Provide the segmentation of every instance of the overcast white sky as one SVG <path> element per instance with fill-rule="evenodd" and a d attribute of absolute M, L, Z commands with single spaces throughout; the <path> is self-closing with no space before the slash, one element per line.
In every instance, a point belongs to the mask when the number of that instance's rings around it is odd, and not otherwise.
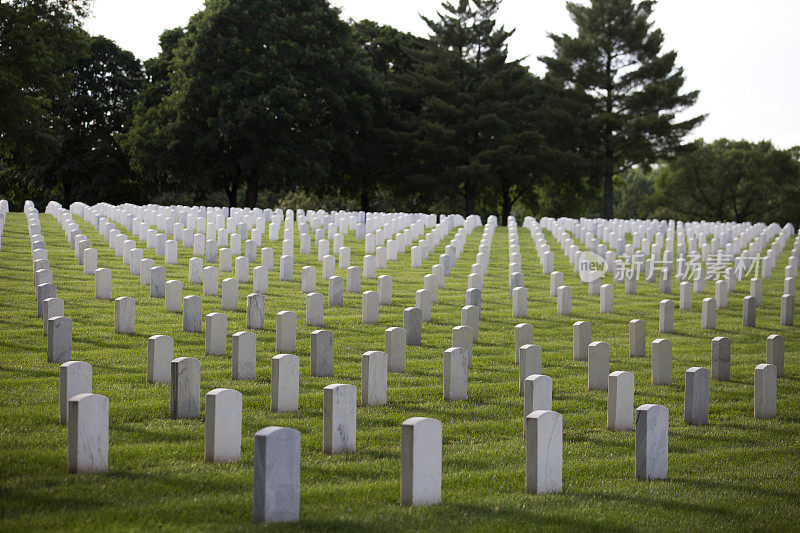
<path fill-rule="evenodd" d="M 781 149 L 800 144 L 800 12 L 800 0 L 661 0 L 654 12 L 654 23 L 665 33 L 665 48 L 678 50 L 678 64 L 684 67 L 686 76 L 685 89 L 700 89 L 700 98 L 690 113 L 710 115 L 693 136 L 711 140 L 722 137 L 755 141 L 769 138 Z M 155 56 L 159 52 L 158 37 L 164 29 L 185 25 L 191 15 L 202 8 L 203 0 L 95 0 L 93 15 L 85 24 L 91 34 L 103 34 L 143 59 Z M 508 44 L 512 58 L 528 58 L 522 61 L 538 74 L 543 74 L 543 65 L 535 58 L 552 53 L 552 45 L 546 33 L 574 33 L 575 29 L 567 13 L 564 0 L 503 0 L 498 17 L 501 24 L 517 30 Z M 434 17 L 441 2 L 436 0 L 331 0 L 332 4 L 342 9 L 342 18 L 369 19 L 420 35 L 428 35 L 428 30 L 418 14 Z"/>

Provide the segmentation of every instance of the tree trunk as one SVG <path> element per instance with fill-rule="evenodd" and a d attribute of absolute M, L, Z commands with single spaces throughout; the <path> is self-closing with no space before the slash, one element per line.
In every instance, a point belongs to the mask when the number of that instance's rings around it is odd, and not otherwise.
<path fill-rule="evenodd" d="M 502 193 L 501 218 L 501 225 L 507 225 L 507 221 L 512 207 L 512 203 L 508 189 L 504 187 Z"/>
<path fill-rule="evenodd" d="M 260 183 L 259 182 L 258 176 L 250 175 L 247 179 L 247 186 L 245 198 L 245 203 L 246 207 L 256 207 L 257 202 L 258 198 L 259 190 Z"/>
<path fill-rule="evenodd" d="M 229 205 L 231 208 L 236 206 L 239 186 L 238 182 L 230 184 L 230 187 L 226 188 L 226 193 L 228 197 Z"/>
<path fill-rule="evenodd" d="M 362 187 L 361 192 L 360 202 L 362 211 L 366 212 L 370 211 L 370 203 L 369 192 L 366 187 Z"/>
<path fill-rule="evenodd" d="M 65 180 L 61 183 L 63 183 L 63 203 L 62 208 L 69 209 L 70 202 L 71 198 L 71 193 L 72 185 L 69 180 Z"/>
<path fill-rule="evenodd" d="M 604 178 L 604 185 L 603 189 L 604 201 L 604 218 L 608 219 L 612 219 L 614 215 L 613 194 L 614 193 L 613 186 L 613 171 L 609 168 L 606 172 Z"/>
<path fill-rule="evenodd" d="M 466 217 L 474 213 L 475 207 L 475 193 L 473 185 L 471 180 L 466 180 L 464 186 L 465 208 L 464 216 Z"/>

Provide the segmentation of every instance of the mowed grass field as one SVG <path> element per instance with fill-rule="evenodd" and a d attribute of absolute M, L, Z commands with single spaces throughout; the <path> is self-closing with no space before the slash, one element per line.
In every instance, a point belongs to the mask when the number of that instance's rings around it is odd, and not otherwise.
<path fill-rule="evenodd" d="M 573 286 L 572 317 L 558 316 L 528 230 L 518 228 L 528 302 L 528 320 L 512 319 L 508 279 L 508 231 L 497 227 L 484 286 L 479 340 L 475 346 L 466 402 L 445 403 L 442 399 L 442 356 L 451 343 L 451 328 L 459 324 L 467 282 L 483 228 L 475 229 L 433 309 L 433 321 L 423 325 L 422 347 L 408 347 L 406 374 L 390 374 L 387 407 L 357 407 L 357 453 L 329 457 L 322 453 L 322 387 L 335 382 L 360 386 L 361 354 L 368 350 L 384 350 L 384 328 L 403 325 L 403 308 L 414 305 L 414 293 L 455 232 L 446 237 L 420 269 L 411 269 L 409 251 L 379 273 L 393 276 L 393 304 L 380 309 L 380 325 L 361 325 L 361 294 L 346 293 L 344 308 L 325 308 L 325 327 L 335 334 L 335 378 L 310 377 L 309 334 L 314 328 L 305 325 L 305 298 L 300 289 L 300 267 L 317 266 L 317 292 L 328 293 L 316 255 L 299 255 L 299 238 L 295 238 L 294 282 L 280 282 L 276 270 L 270 272 L 264 331 L 258 331 L 257 380 L 231 380 L 230 335 L 245 328 L 246 297 L 253 285 L 241 284 L 239 310 L 228 315 L 228 357 L 204 356 L 204 334 L 182 333 L 181 315 L 164 312 L 164 299 L 154 299 L 88 222 L 75 218 L 98 252 L 98 266 L 112 269 L 112 295 L 136 298 L 136 335 L 114 335 L 114 302 L 94 300 L 94 278 L 83 274 L 59 224 L 49 215 L 39 214 L 55 284 L 73 323 L 73 359 L 93 364 L 93 390 L 110 398 L 110 449 L 108 474 L 76 475 L 67 473 L 67 432 L 59 423 L 59 368 L 46 362 L 46 343 L 36 311 L 29 240 L 23 214 L 12 213 L 7 216 L 0 261 L 0 530 L 203 530 L 210 531 L 263 529 L 252 524 L 252 434 L 270 425 L 294 427 L 302 433 L 300 523 L 267 526 L 271 529 L 319 531 L 348 530 L 490 531 L 553 530 L 797 530 L 800 516 L 800 331 L 779 325 L 783 270 L 794 240 L 790 240 L 770 280 L 766 280 L 756 328 L 742 328 L 742 297 L 749 293 L 749 282 L 740 282 L 726 309 L 718 310 L 716 331 L 701 330 L 701 299 L 714 293 L 710 282 L 705 295 L 694 294 L 692 311 L 678 311 L 678 284 L 674 282 L 675 334 L 658 334 L 659 285 L 640 281 L 638 295 L 628 295 L 616 284 L 614 314 L 599 314 L 599 296 L 589 296 L 550 233 L 545 231 L 566 284 Z M 635 373 L 635 404 L 660 403 L 669 409 L 669 480 L 649 482 L 634 479 L 634 432 L 612 433 L 606 430 L 607 392 L 587 390 L 587 363 L 572 360 L 572 323 L 578 319 L 592 322 L 592 339 L 610 343 L 612 369 Z M 157 333 L 175 338 L 175 356 L 194 356 L 201 361 L 201 394 L 221 386 L 243 393 L 242 459 L 234 464 L 206 464 L 203 460 L 204 419 L 170 420 L 168 385 L 146 383 L 147 338 Z M 518 368 L 514 363 L 514 325 L 524 321 L 534 324 L 536 343 L 543 347 L 543 372 L 553 378 L 553 409 L 563 414 L 563 494 L 533 495 L 525 493 L 525 443 L 522 433 L 523 400 L 518 396 Z M 442 504 L 412 508 L 400 506 L 400 424 L 411 416 L 435 417 L 443 422 Z M 270 358 L 275 355 L 275 313 L 290 309 L 298 314 L 297 354 L 301 361 L 299 414 L 277 414 L 269 412 Z M 711 382 L 709 426 L 696 427 L 683 424 L 684 371 L 691 366 L 711 366 L 711 339 L 718 334 L 732 339 L 731 382 Z M 785 376 L 778 379 L 777 418 L 762 421 L 753 418 L 753 371 L 766 357 L 766 336 L 779 332 L 786 337 Z M 661 336 L 673 342 L 673 385 L 650 385 L 650 343 Z M 635 317 L 647 321 L 647 358 L 633 359 L 628 356 L 628 322 Z M 188 285 L 189 249 L 179 248 L 179 265 L 167 265 L 167 279 L 183 280 L 185 294 L 202 294 L 202 285 Z M 352 248 L 352 264 L 360 266 L 364 245 L 350 232 L 344 243 Z M 221 297 L 203 297 L 203 314 L 221 311 Z M 375 290 L 377 280 L 363 280 L 361 290 Z M 274 247 L 277 269 L 281 242 L 263 242 Z"/>

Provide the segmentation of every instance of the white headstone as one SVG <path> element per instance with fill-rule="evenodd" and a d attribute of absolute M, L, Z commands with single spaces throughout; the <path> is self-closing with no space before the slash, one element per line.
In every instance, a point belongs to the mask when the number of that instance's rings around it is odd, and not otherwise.
<path fill-rule="evenodd" d="M 301 292 L 305 294 L 311 293 L 316 291 L 316 268 L 312 266 L 303 266 L 301 270 Z"/>
<path fill-rule="evenodd" d="M 300 480 L 300 457 L 301 453 L 300 432 L 291 428 L 272 426 L 257 431 L 254 437 L 253 456 L 253 523 L 280 522 L 295 522 L 299 520 Z"/>
<path fill-rule="evenodd" d="M 615 371 L 608 374 L 608 394 L 607 417 L 607 427 L 609 431 L 630 431 L 633 427 L 634 380 L 634 373 L 623 371 Z"/>
<path fill-rule="evenodd" d="M 60 423 L 65 426 L 68 422 L 68 413 L 69 415 L 68 403 L 69 399 L 78 394 L 87 393 L 92 393 L 92 368 L 91 364 L 81 361 L 69 361 L 60 365 L 59 370 L 59 376 L 60 388 L 59 392 L 60 418 Z"/>
<path fill-rule="evenodd" d="M 525 380 L 528 376 L 541 374 L 542 370 L 542 347 L 534 344 L 523 344 L 519 349 L 519 396 L 524 397 L 524 386 Z"/>
<path fill-rule="evenodd" d="M 234 270 L 235 278 L 241 283 L 249 283 L 249 261 L 247 257 L 242 255 L 235 257 L 234 266 Z"/>
<path fill-rule="evenodd" d="M 293 281 L 293 255 L 281 255 L 280 260 L 280 270 L 279 277 L 280 281 Z"/>
<path fill-rule="evenodd" d="M 89 248 L 84 250 L 83 261 L 83 273 L 88 275 L 92 273 L 92 276 L 97 268 L 97 250 L 93 248 Z"/>
<path fill-rule="evenodd" d="M 792 326 L 794 321 L 793 322 L 794 314 L 794 302 L 795 296 L 790 294 L 783 294 L 781 297 L 781 303 L 780 326 Z"/>
<path fill-rule="evenodd" d="M 600 313 L 613 313 L 614 301 L 614 290 L 613 285 L 609 284 L 603 284 L 600 288 Z"/>
<path fill-rule="evenodd" d="M 402 373 L 406 371 L 406 332 L 404 328 L 398 327 L 390 327 L 385 330 L 385 350 L 388 360 L 388 371 Z"/>
<path fill-rule="evenodd" d="M 322 377 L 332 377 L 334 374 L 334 335 L 332 331 L 326 330 L 313 330 L 310 335 L 310 354 L 311 376 Z"/>
<path fill-rule="evenodd" d="M 322 294 L 314 292 L 306 295 L 306 325 L 319 327 L 323 325 L 323 310 L 324 298 Z"/>
<path fill-rule="evenodd" d="M 99 268 L 95 270 L 95 299 L 105 299 L 109 300 L 112 299 L 111 292 L 111 270 L 107 268 Z"/>
<path fill-rule="evenodd" d="M 72 473 L 88 473 L 107 472 L 108 468 L 109 436 L 109 402 L 107 397 L 99 394 L 83 393 L 68 398 L 68 428 L 67 432 L 68 448 L 68 470 Z"/>
<path fill-rule="evenodd" d="M 473 337 L 473 343 L 478 342 L 479 333 L 480 307 L 469 305 L 464 305 L 461 310 L 461 325 L 470 327 L 472 329 Z"/>
<path fill-rule="evenodd" d="M 463 348 L 457 347 L 451 347 L 444 351 L 443 383 L 444 395 L 444 401 L 458 401 L 467 399 L 467 375 L 468 369 L 466 352 Z"/>
<path fill-rule="evenodd" d="M 182 313 L 182 301 L 183 295 L 182 291 L 183 287 L 183 283 L 178 280 L 170 280 L 165 283 L 165 311 L 173 313 Z"/>
<path fill-rule="evenodd" d="M 524 287 L 515 287 L 512 291 L 512 318 L 527 318 L 527 289 Z"/>
<path fill-rule="evenodd" d="M 379 297 L 379 301 L 380 305 L 391 305 L 392 301 L 392 277 L 388 275 L 380 275 L 377 279 L 377 290 Z"/>
<path fill-rule="evenodd" d="M 774 418 L 776 414 L 777 390 L 777 368 L 771 364 L 760 364 L 755 368 L 754 377 L 754 418 Z"/>
<path fill-rule="evenodd" d="M 296 412 L 299 408 L 299 359 L 295 354 L 285 353 L 272 357 L 271 362 L 270 406 L 271 412 Z"/>
<path fill-rule="evenodd" d="M 524 422 L 524 418 L 529 414 L 537 410 L 552 410 L 552 387 L 553 381 L 551 377 L 540 374 L 533 374 L 526 377 L 524 383 L 524 402 L 523 423 L 523 435 L 527 430 Z"/>
<path fill-rule="evenodd" d="M 356 452 L 356 387 L 348 384 L 332 384 L 323 388 L 323 453 L 331 455 Z"/>
<path fill-rule="evenodd" d="M 190 284 L 201 284 L 203 281 L 203 259 L 199 257 L 193 257 L 189 259 L 188 265 L 189 263 L 188 282 Z M 142 270 L 146 266 L 142 263 Z M 148 277 L 149 275 L 149 268 L 148 270 Z M 151 268 L 154 265 L 150 265 Z M 148 282 L 149 285 L 149 279 Z"/>
<path fill-rule="evenodd" d="M 716 311 L 717 307 L 715 298 L 704 298 L 702 302 L 701 328 L 712 330 L 716 329 Z"/>
<path fill-rule="evenodd" d="M 227 314 L 215 312 L 206 315 L 205 346 L 205 354 L 212 356 L 223 356 L 227 355 L 226 343 L 227 341 Z"/>
<path fill-rule="evenodd" d="M 654 404 L 643 404 L 636 409 L 635 426 L 635 468 L 636 478 L 641 480 L 666 479 L 668 472 L 668 411 L 665 406 Z"/>
<path fill-rule="evenodd" d="M 269 286 L 268 277 L 268 270 L 263 266 L 257 266 L 253 268 L 253 292 L 267 295 Z"/>
<path fill-rule="evenodd" d="M 362 295 L 362 324 L 379 324 L 379 302 L 378 293 L 375 291 L 365 291 Z"/>
<path fill-rule="evenodd" d="M 674 301 L 667 299 L 660 300 L 659 313 L 659 332 L 664 333 L 673 333 L 674 315 Z"/>
<path fill-rule="evenodd" d="M 217 388 L 208 392 L 205 397 L 205 461 L 210 463 L 239 461 L 241 457 L 242 411 L 242 395 L 239 391 L 223 388 Z"/>
<path fill-rule="evenodd" d="M 147 382 L 152 383 L 170 383 L 171 375 L 171 369 L 170 365 L 173 358 L 174 348 L 174 341 L 172 337 L 164 335 L 155 335 L 148 338 L 147 369 Z"/>
<path fill-rule="evenodd" d="M 587 349 L 588 361 L 588 390 L 607 390 L 610 360 L 610 348 L 608 343 L 600 341 L 590 342 Z"/>
<path fill-rule="evenodd" d="M 743 327 L 755 327 L 756 323 L 756 299 L 752 296 L 745 296 L 743 299 L 742 323 Z"/>
<path fill-rule="evenodd" d="M 544 410 L 536 410 L 526 416 L 525 420 L 526 448 L 526 491 L 533 494 L 560 493 L 562 489 L 563 422 L 562 415 L 554 411 Z"/>
<path fill-rule="evenodd" d="M 422 315 L 422 322 L 430 322 L 432 317 L 432 303 L 430 290 L 420 289 L 415 292 L 415 299 L 416 307 L 420 308 Z"/>
<path fill-rule="evenodd" d="M 403 328 L 406 333 L 406 346 L 421 346 L 422 315 L 422 312 L 420 308 L 416 307 L 407 307 L 404 311 Z"/>
<path fill-rule="evenodd" d="M 563 273 L 559 271 L 555 271 L 550 274 L 550 296 L 554 298 L 558 296 L 558 288 L 563 285 Z"/>
<path fill-rule="evenodd" d="M 761 306 L 762 300 L 762 288 L 763 284 L 761 278 L 752 278 L 750 284 L 750 295 L 755 299 L 757 307 Z"/>
<path fill-rule="evenodd" d="M 692 425 L 708 425 L 709 411 L 710 372 L 707 368 L 699 367 L 692 367 L 686 370 L 685 377 L 684 412 L 684 423 Z"/>
<path fill-rule="evenodd" d="M 264 329 L 265 313 L 265 304 L 264 295 L 259 293 L 252 293 L 247 296 L 246 321 L 246 327 L 249 329 Z"/>
<path fill-rule="evenodd" d="M 715 299 L 717 303 L 717 309 L 727 308 L 727 295 L 728 297 L 727 282 L 721 279 L 715 282 Z"/>
<path fill-rule="evenodd" d="M 777 334 L 772 334 L 767 337 L 766 342 L 766 363 L 776 366 L 777 377 L 783 377 L 784 371 L 785 339 L 783 335 Z"/>
<path fill-rule="evenodd" d="M 239 281 L 235 278 L 225 278 L 222 282 L 222 311 L 238 311 L 239 295 Z"/>
<path fill-rule="evenodd" d="M 571 306 L 572 294 L 571 287 L 562 284 L 557 291 L 557 314 L 561 316 L 571 316 Z"/>
<path fill-rule="evenodd" d="M 332 276 L 328 278 L 328 307 L 340 307 L 344 305 L 345 279 L 339 276 Z"/>
<path fill-rule="evenodd" d="M 573 324 L 573 360 L 578 361 L 588 361 L 588 347 L 591 342 L 591 324 L 587 321 L 578 321 Z"/>
<path fill-rule="evenodd" d="M 276 318 L 276 352 L 284 354 L 290 354 L 295 352 L 296 348 L 297 316 L 293 311 L 282 311 L 277 313 Z"/>
<path fill-rule="evenodd" d="M 514 331 L 515 359 L 515 364 L 519 364 L 519 350 L 522 345 L 529 344 L 534 344 L 534 325 L 527 323 L 516 324 Z"/>
<path fill-rule="evenodd" d="M 731 353 L 731 342 L 730 338 L 720 336 L 712 338 L 711 374 L 711 379 L 718 381 L 729 381 L 730 377 Z"/>
<path fill-rule="evenodd" d="M 387 401 L 387 382 L 388 362 L 387 353 L 380 351 L 367 351 L 362 355 L 361 378 L 361 404 L 365 406 L 379 405 L 386 405 Z"/>
<path fill-rule="evenodd" d="M 58 316 L 64 316 L 65 312 L 64 303 L 63 299 L 54 297 L 52 298 L 47 298 L 43 300 L 43 310 L 42 314 L 43 322 L 43 335 L 47 337 L 47 322 L 50 318 Z"/>
<path fill-rule="evenodd" d="M 183 331 L 186 332 L 198 333 L 202 332 L 202 300 L 200 296 L 194 295 L 188 295 L 183 298 Z"/>
<path fill-rule="evenodd" d="M 131 297 L 119 297 L 115 299 L 115 328 L 114 330 L 116 334 L 135 334 L 135 300 Z"/>
<path fill-rule="evenodd" d="M 683 311 L 691 311 L 692 307 L 692 285 L 689 281 L 685 281 L 680 283 L 679 288 L 680 299 L 679 304 L 679 309 Z"/>
<path fill-rule="evenodd" d="M 442 454 L 442 425 L 440 421 L 432 418 L 412 417 L 403 422 L 401 428 L 401 504 L 407 506 L 435 505 L 441 502 Z"/>
<path fill-rule="evenodd" d="M 629 322 L 629 345 L 630 343 L 629 352 L 631 357 L 645 357 L 646 353 L 646 346 L 645 323 L 643 319 L 634 319 Z"/>
<path fill-rule="evenodd" d="M 232 379 L 237 380 L 251 380 L 256 378 L 256 360 L 257 338 L 255 333 L 248 331 L 240 331 L 232 335 Z"/>
<path fill-rule="evenodd" d="M 265 267 L 269 271 L 273 270 L 274 266 L 274 250 L 270 247 L 263 247 L 261 250 L 261 266 Z"/>
<path fill-rule="evenodd" d="M 72 332 L 73 326 L 71 317 L 57 316 L 48 319 L 47 324 L 48 329 L 47 342 L 47 361 L 54 363 L 63 363 L 71 360 L 72 344 Z"/>
<path fill-rule="evenodd" d="M 651 379 L 653 385 L 670 385 L 672 382 L 672 342 L 668 339 L 661 338 L 653 340 L 651 350 Z"/>
<path fill-rule="evenodd" d="M 200 360 L 190 357 L 180 357 L 171 361 L 170 368 L 170 415 L 172 419 L 197 418 L 201 416 L 200 409 Z"/>

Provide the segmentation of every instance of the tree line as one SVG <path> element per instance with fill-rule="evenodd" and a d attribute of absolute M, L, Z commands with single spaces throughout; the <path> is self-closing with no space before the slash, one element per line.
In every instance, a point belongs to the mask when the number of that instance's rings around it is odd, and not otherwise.
<path fill-rule="evenodd" d="M 513 31 L 496 24 L 500 0 L 462 0 L 442 3 L 435 18 L 423 18 L 431 33 L 424 38 L 370 21 L 346 21 L 324 0 L 211 0 L 183 26 L 165 31 L 160 38 L 161 53 L 143 63 L 105 37 L 88 35 L 80 25 L 90 6 L 89 0 L 14 0 L 0 4 L 0 191 L 17 207 L 27 198 L 61 201 L 220 204 L 235 206 L 280 205 L 308 208 L 450 212 L 508 215 L 679 217 L 697 219 L 800 221 L 800 210 L 790 200 L 800 181 L 800 149 L 780 151 L 769 144 L 725 141 L 686 143 L 685 138 L 705 117 L 686 117 L 699 92 L 684 90 L 684 74 L 674 51 L 663 50 L 663 33 L 652 24 L 653 1 L 593 0 L 588 5 L 566 2 L 576 35 L 552 35 L 553 55 L 540 57 L 548 69 L 542 78 L 508 55 L 507 42 Z"/>

